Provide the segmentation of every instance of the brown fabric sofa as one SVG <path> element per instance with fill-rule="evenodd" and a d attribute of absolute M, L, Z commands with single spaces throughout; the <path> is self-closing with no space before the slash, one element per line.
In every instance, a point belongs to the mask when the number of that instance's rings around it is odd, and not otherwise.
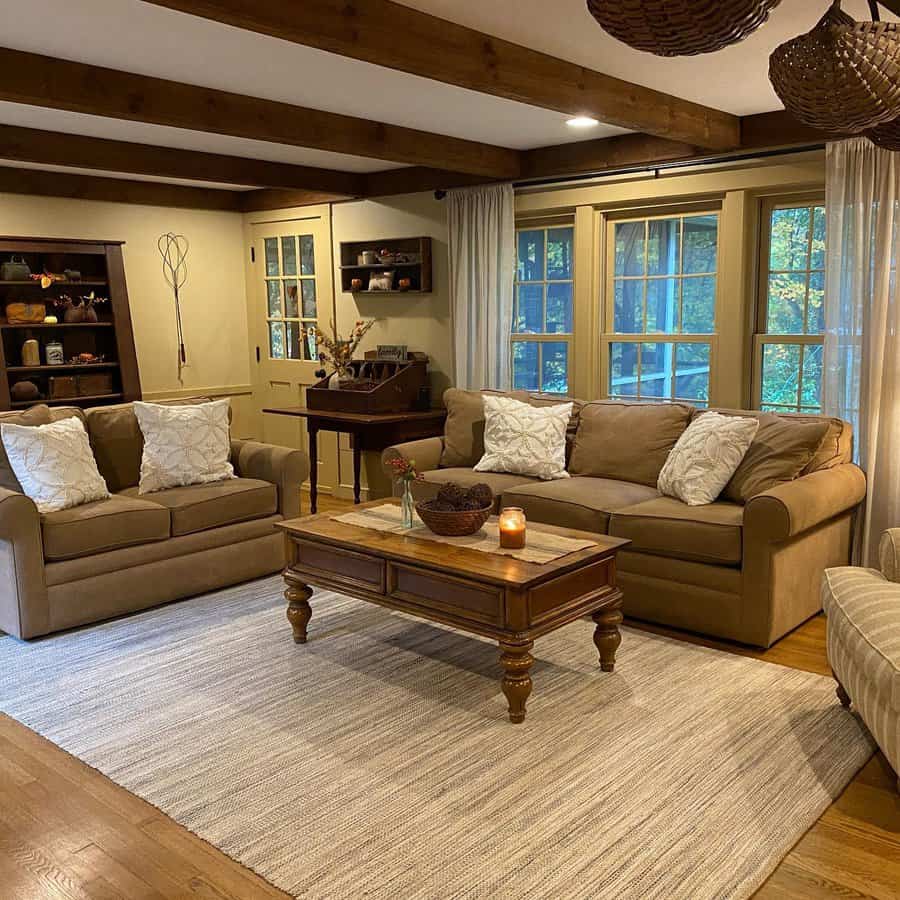
<path fill-rule="evenodd" d="M 302 451 L 249 441 L 232 441 L 232 461 L 237 479 L 179 488 L 138 496 L 137 486 L 143 445 L 140 429 L 130 404 L 87 409 L 34 407 L 28 414 L 0 414 L 0 420 L 37 424 L 77 415 L 84 421 L 99 468 L 113 496 L 108 499 L 45 515 L 14 485 L 0 486 L 0 630 L 25 639 L 176 600 L 280 571 L 285 566 L 283 536 L 272 526 L 281 519 L 299 516 L 300 486 L 309 473 L 308 457 Z"/>
<path fill-rule="evenodd" d="M 852 432 L 848 423 L 826 417 L 719 409 L 722 413 L 761 417 L 761 430 L 737 473 L 716 502 L 695 508 L 658 493 L 655 482 L 669 452 L 692 418 L 704 411 L 678 403 L 637 404 L 617 401 L 576 402 L 567 440 L 568 479 L 545 482 L 517 475 L 475 472 L 472 467 L 483 452 L 483 405 L 481 393 L 449 389 L 445 395 L 448 417 L 444 436 L 390 447 L 382 454 L 386 472 L 393 457 L 413 458 L 424 480 L 414 488 L 420 498 L 435 494 L 441 482 L 486 483 L 494 490 L 499 507 L 522 506 L 529 520 L 629 538 L 633 543 L 618 556 L 618 577 L 625 594 L 625 611 L 629 616 L 765 648 L 821 609 L 819 586 L 823 569 L 849 563 L 853 515 L 867 489 L 863 472 L 851 462 Z M 775 469 L 793 464 L 793 477 L 755 494 L 755 488 Z M 508 394 L 537 405 L 561 400 L 513 392 Z"/>

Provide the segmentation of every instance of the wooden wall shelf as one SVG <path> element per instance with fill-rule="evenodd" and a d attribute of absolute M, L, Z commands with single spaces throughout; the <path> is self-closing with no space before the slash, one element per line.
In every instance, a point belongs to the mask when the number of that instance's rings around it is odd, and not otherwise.
<path fill-rule="evenodd" d="M 408 237 L 404 238 L 380 238 L 367 240 L 344 242 L 340 244 L 341 291 L 357 294 L 386 295 L 432 293 L 432 258 L 430 237 Z M 368 290 L 369 276 L 380 271 L 394 271 L 394 289 L 387 291 Z M 359 263 L 360 254 L 368 250 L 379 254 L 383 249 L 402 256 L 404 261 L 368 263 Z M 408 278 L 412 284 L 408 290 L 396 289 L 400 278 Z M 362 281 L 362 288 L 355 291 L 351 283 L 355 277 Z"/>
<path fill-rule="evenodd" d="M 78 270 L 84 275 L 81 280 L 55 282 L 45 290 L 35 279 L 0 281 L 0 410 L 24 408 L 39 403 L 82 406 L 140 399 L 141 393 L 124 268 L 121 242 L 77 241 L 62 239 L 0 237 L 0 262 L 14 256 L 24 258 L 33 273 Z M 58 314 L 50 302 L 64 292 L 77 298 L 92 291 L 109 299 L 109 303 L 96 308 L 101 321 L 95 322 L 44 324 L 9 324 L 4 315 L 7 304 L 16 301 L 30 303 L 47 301 L 47 314 Z M 112 389 L 107 393 L 50 399 L 50 379 L 56 375 L 65 376 L 98 371 L 110 372 Z M 52 366 L 46 364 L 46 344 L 53 339 L 62 343 L 65 358 L 70 359 L 81 353 L 90 353 L 105 357 L 106 361 L 94 364 L 68 364 Z M 38 387 L 42 397 L 35 400 L 13 400 L 10 391 L 20 381 L 30 381 Z M 31 337 L 40 344 L 41 366 L 22 366 L 22 346 Z"/>

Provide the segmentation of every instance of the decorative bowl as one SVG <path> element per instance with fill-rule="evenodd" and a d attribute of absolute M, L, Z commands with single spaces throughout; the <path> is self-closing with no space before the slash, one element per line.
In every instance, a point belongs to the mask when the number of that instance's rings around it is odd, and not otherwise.
<path fill-rule="evenodd" d="M 438 511 L 427 508 L 427 501 L 416 503 L 416 510 L 419 516 L 428 528 L 435 533 L 444 536 L 462 536 L 474 534 L 481 528 L 493 512 L 493 504 L 488 505 L 481 509 L 475 510 L 464 510 Z"/>

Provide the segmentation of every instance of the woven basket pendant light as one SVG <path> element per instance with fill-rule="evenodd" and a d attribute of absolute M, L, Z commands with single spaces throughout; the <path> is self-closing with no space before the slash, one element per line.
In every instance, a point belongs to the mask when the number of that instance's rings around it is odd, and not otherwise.
<path fill-rule="evenodd" d="M 779 45 L 770 57 L 769 75 L 772 85 L 788 111 L 802 123 L 827 132 L 857 134 L 900 116 L 900 24 L 880 22 L 857 22 L 840 9 L 840 0 L 835 1 L 812 31 Z"/>
<path fill-rule="evenodd" d="M 871 130 L 866 132 L 865 136 L 869 138 L 874 144 L 884 149 L 900 152 L 900 117 L 889 122 L 884 123 Z"/>
<path fill-rule="evenodd" d="M 666 57 L 694 55 L 716 51 L 742 40 L 766 21 L 770 12 L 782 0 L 587 0 L 588 11 L 609 34 L 633 48 Z"/>

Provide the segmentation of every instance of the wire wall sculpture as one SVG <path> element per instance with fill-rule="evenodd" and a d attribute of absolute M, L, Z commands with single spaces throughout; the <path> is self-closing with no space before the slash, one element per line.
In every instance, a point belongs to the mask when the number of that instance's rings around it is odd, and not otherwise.
<path fill-rule="evenodd" d="M 180 290 L 185 284 L 187 277 L 187 266 L 186 261 L 189 251 L 189 243 L 186 236 L 169 232 L 160 236 L 158 240 L 158 247 L 162 260 L 162 267 L 164 278 L 173 292 L 176 318 L 176 324 L 178 348 L 178 377 L 181 382 L 182 369 L 186 364 L 186 356 L 181 315 Z"/>

